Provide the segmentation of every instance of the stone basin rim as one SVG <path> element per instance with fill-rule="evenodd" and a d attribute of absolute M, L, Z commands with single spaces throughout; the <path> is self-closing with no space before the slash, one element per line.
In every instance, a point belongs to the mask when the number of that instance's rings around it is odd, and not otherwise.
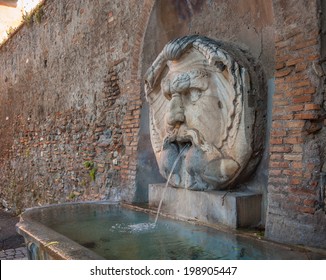
<path fill-rule="evenodd" d="M 88 260 L 92 259 L 97 260 L 105 259 L 96 253 L 48 227 L 35 219 L 35 215 L 41 210 L 49 211 L 57 208 L 59 209 L 63 207 L 72 207 L 80 205 L 119 205 L 119 202 L 99 201 L 88 201 L 86 202 L 79 202 L 56 204 L 27 208 L 20 216 L 20 220 L 16 225 L 16 229 L 19 234 L 33 240 L 29 241 L 37 244 L 42 248 L 46 248 L 47 253 L 54 259 L 63 260 Z M 30 244 L 26 244 L 27 247 Z"/>

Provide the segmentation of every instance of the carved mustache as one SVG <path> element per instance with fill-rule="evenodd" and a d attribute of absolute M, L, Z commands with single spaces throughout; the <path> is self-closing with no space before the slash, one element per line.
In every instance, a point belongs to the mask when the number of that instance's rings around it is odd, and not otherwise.
<path fill-rule="evenodd" d="M 213 153 L 211 154 L 215 156 L 219 156 L 223 155 L 221 153 L 215 146 L 208 143 L 203 136 L 198 130 L 189 128 L 184 124 L 180 125 L 182 126 L 172 128 L 168 131 L 168 135 L 165 138 L 163 142 L 163 149 L 165 148 L 167 144 L 169 144 L 173 142 L 185 143 L 186 142 L 191 142 L 193 146 L 194 146 L 206 153 Z"/>

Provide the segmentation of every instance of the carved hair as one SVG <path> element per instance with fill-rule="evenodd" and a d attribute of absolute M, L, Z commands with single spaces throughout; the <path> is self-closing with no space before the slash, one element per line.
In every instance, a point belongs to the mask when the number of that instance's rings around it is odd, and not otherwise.
<path fill-rule="evenodd" d="M 166 66 L 168 61 L 178 59 L 191 48 L 193 48 L 202 54 L 207 60 L 210 65 L 215 67 L 217 72 L 221 73 L 226 70 L 229 74 L 227 79 L 233 89 L 232 93 L 228 92 L 229 97 L 225 100 L 229 100 L 228 109 L 229 107 L 227 123 L 218 145 L 220 148 L 226 140 L 228 145 L 231 146 L 235 140 L 239 125 L 241 120 L 243 100 L 243 95 L 248 93 L 250 86 L 247 70 L 236 61 L 223 48 L 224 44 L 206 37 L 197 35 L 192 35 L 179 38 L 171 41 L 167 44 L 147 71 L 145 75 L 145 89 L 147 100 L 149 95 L 156 86 L 157 82 Z"/>

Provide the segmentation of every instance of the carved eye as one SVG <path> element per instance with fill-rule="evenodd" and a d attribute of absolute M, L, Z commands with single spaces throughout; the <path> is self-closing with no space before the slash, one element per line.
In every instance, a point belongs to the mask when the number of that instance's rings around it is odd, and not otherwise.
<path fill-rule="evenodd" d="M 193 104 L 197 101 L 198 101 L 201 96 L 202 92 L 201 94 L 201 91 L 195 88 L 191 89 L 190 90 L 190 99 Z"/>

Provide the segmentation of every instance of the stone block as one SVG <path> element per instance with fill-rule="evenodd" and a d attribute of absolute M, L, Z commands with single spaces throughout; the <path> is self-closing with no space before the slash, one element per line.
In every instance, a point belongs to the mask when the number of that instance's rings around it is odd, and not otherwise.
<path fill-rule="evenodd" d="M 209 191 L 205 192 L 193 191 L 168 186 L 165 190 L 165 184 L 151 184 L 149 187 L 149 204 L 151 208 L 157 208 L 164 193 L 164 197 L 161 210 L 162 213 L 168 214 L 176 218 L 191 219 L 210 224 L 217 224 L 226 226 L 234 229 L 239 228 L 252 227 L 258 225 L 261 219 L 261 206 L 262 196 L 261 194 L 248 191 L 235 191 L 231 192 L 221 191 Z"/>

